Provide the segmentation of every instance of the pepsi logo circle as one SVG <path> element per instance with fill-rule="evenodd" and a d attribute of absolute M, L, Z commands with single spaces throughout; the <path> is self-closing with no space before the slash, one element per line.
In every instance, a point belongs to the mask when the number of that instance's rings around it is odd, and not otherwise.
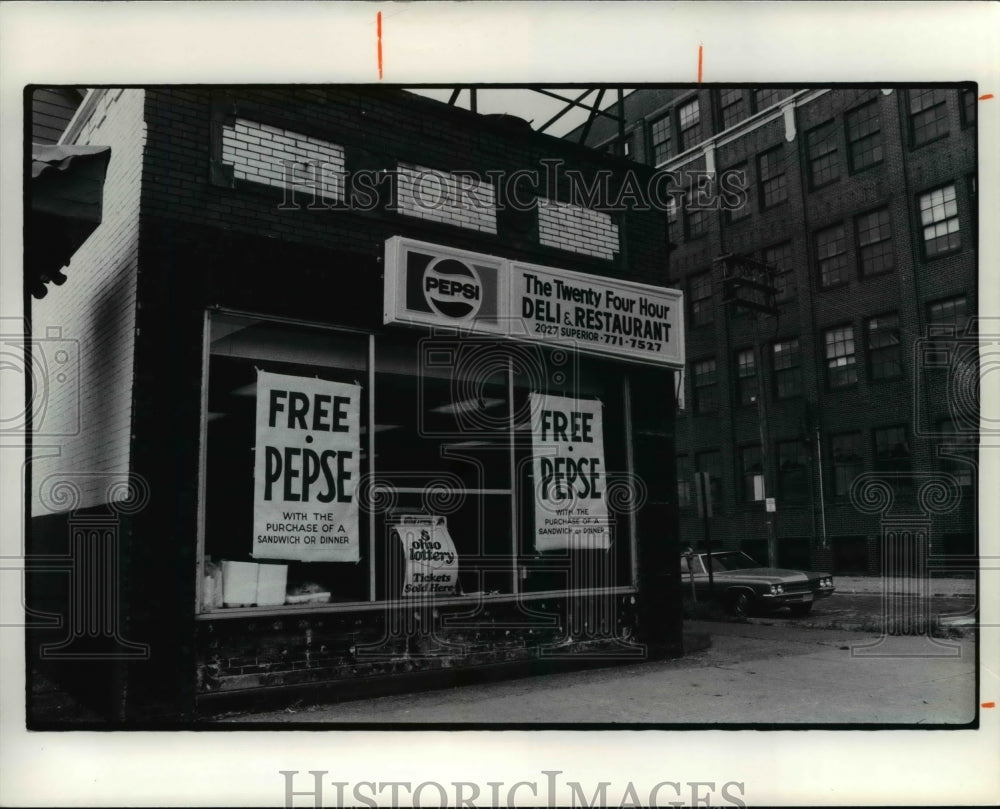
<path fill-rule="evenodd" d="M 481 281 L 475 269 L 464 262 L 451 258 L 440 258 L 429 264 L 424 273 L 422 284 L 425 300 L 433 311 L 445 317 L 453 319 L 467 319 L 475 316 L 480 309 L 483 291 Z"/>

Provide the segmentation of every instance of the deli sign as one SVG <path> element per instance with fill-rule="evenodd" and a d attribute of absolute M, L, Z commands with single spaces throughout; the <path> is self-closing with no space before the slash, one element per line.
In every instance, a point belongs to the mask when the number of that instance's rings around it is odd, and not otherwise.
<path fill-rule="evenodd" d="M 684 365 L 683 299 L 681 291 L 515 261 L 393 236 L 386 242 L 384 322 L 417 326 L 449 327 L 468 332 L 575 348 L 579 351 L 679 368 Z"/>

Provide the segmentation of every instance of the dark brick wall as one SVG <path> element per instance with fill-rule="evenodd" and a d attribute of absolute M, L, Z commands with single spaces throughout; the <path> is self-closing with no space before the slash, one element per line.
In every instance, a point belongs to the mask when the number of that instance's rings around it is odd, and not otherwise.
<path fill-rule="evenodd" d="M 187 706 L 198 695 L 272 685 L 305 685 L 360 676 L 392 676 L 410 669 L 446 669 L 463 663 L 462 655 L 448 654 L 413 664 L 391 659 L 376 663 L 356 658 L 350 647 L 382 636 L 385 613 L 378 611 L 270 618 L 255 616 L 197 622 L 192 640 L 196 554 L 202 337 L 205 307 L 216 306 L 375 330 L 382 329 L 382 257 L 385 238 L 400 235 L 572 270 L 662 284 L 666 265 L 663 215 L 657 211 L 614 214 L 622 237 L 619 255 L 608 261 L 538 245 L 537 228 L 501 214 L 496 234 L 405 216 L 382 204 L 371 211 L 310 210 L 304 197 L 298 209 L 281 210 L 282 190 L 230 178 L 221 164 L 217 128 L 230 117 L 247 118 L 344 146 L 347 168 L 391 168 L 400 160 L 440 170 L 511 171 L 541 166 L 542 158 L 561 158 L 588 175 L 599 168 L 622 169 L 624 165 L 552 138 L 490 122 L 466 112 L 390 90 L 329 88 L 212 90 L 159 88 L 146 92 L 147 146 L 142 189 L 133 469 L 147 477 L 155 497 L 136 519 L 130 610 L 145 635 L 155 636 L 158 662 L 134 673 L 144 691 L 169 693 L 181 681 Z M 577 638 L 579 648 L 615 647 L 623 636 L 636 636 L 654 646 L 656 654 L 680 654 L 680 609 L 661 582 L 641 604 L 614 604 L 615 624 L 600 638 Z M 500 605 L 474 634 L 450 627 L 443 635 L 468 647 L 464 666 L 514 662 L 538 654 L 539 638 L 526 639 L 504 623 L 516 605 Z M 639 543 L 677 536 L 665 522 L 675 519 L 676 510 L 666 504 Z M 562 616 L 548 633 L 568 632 L 567 600 L 553 599 L 548 607 Z M 644 469 L 657 469 L 664 461 L 643 456 Z M 564 179 L 557 192 L 564 200 L 569 191 Z M 424 640 L 401 638 L 402 649 Z"/>
<path fill-rule="evenodd" d="M 760 443 L 758 408 L 736 404 L 735 351 L 754 345 L 752 319 L 723 309 L 720 272 L 711 262 L 729 251 L 752 254 L 786 240 L 791 242 L 797 295 L 782 306 L 780 318 L 759 320 L 766 387 L 771 386 L 768 344 L 797 335 L 802 353 L 802 396 L 780 401 L 768 390 L 768 449 L 773 455 L 777 441 L 808 439 L 809 497 L 803 504 L 779 503 L 775 529 L 783 557 L 810 558 L 814 568 L 835 568 L 835 559 L 851 560 L 851 571 L 858 570 L 857 547 L 865 548 L 859 568 L 874 573 L 879 567 L 880 517 L 862 513 L 844 498 L 834 496 L 829 436 L 858 430 L 861 434 L 866 471 L 874 468 L 874 429 L 905 424 L 917 486 L 944 469 L 937 454 L 946 441 L 931 433 L 955 401 L 944 373 L 929 377 L 919 360 L 919 339 L 926 334 L 926 303 L 965 294 L 971 314 L 976 310 L 976 240 L 973 179 L 976 169 L 976 129 L 961 117 L 958 90 L 948 91 L 946 136 L 916 148 L 909 137 L 907 91 L 866 87 L 836 89 L 795 107 L 795 139 L 788 141 L 781 115 L 737 137 L 721 137 L 714 156 L 719 171 L 739 166 L 749 171 L 750 215 L 732 222 L 723 211 L 711 213 L 706 235 L 687 239 L 682 218 L 671 229 L 670 283 L 690 292 L 691 276 L 712 272 L 715 310 L 712 323 L 686 328 L 688 363 L 715 357 L 721 409 L 710 415 L 694 414 L 691 375 L 686 378 L 686 407 L 677 422 L 677 452 L 693 462 L 696 452 L 715 449 L 722 451 L 723 501 L 712 526 L 714 538 L 731 547 L 744 546 L 760 554 L 767 529 L 760 505 L 740 503 L 740 447 Z M 918 207 L 918 194 L 954 182 L 963 246 L 947 256 L 929 259 L 924 254 Z M 882 207 L 889 208 L 895 265 L 891 272 L 864 278 L 860 272 L 855 217 Z M 867 362 L 864 328 L 869 317 L 897 312 L 902 342 L 903 376 L 889 380 L 872 379 Z M 845 113 L 870 100 L 879 105 L 883 161 L 852 173 L 850 169 Z M 849 388 L 830 390 L 825 381 L 823 330 L 848 323 L 854 329 L 858 382 Z M 843 222 L 847 236 L 848 283 L 821 290 L 814 248 L 816 231 Z M 831 121 L 839 178 L 816 189 L 810 184 L 805 133 Z M 945 535 L 975 531 L 975 478 L 952 511 L 934 514 L 931 536 L 933 553 L 946 551 Z M 761 208 L 757 155 L 780 145 L 789 199 L 773 208 Z M 639 92 L 625 101 L 630 127 L 643 132 L 643 125 L 687 96 L 677 89 Z M 818 545 L 822 519 L 816 445 L 805 426 L 810 421 L 821 429 L 826 532 L 830 547 Z M 683 541 L 700 540 L 702 527 L 692 508 L 680 509 Z M 902 490 L 895 506 L 897 512 L 920 512 L 913 488 Z M 691 160 L 669 162 L 668 169 L 703 169 L 706 160 L 696 149 Z M 712 91 L 698 90 L 703 123 L 712 103 Z M 648 150 L 636 149 L 637 160 L 648 157 Z"/>

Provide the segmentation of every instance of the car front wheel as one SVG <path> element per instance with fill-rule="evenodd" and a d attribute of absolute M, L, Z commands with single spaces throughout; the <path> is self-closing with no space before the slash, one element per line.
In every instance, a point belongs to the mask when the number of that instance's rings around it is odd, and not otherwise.
<path fill-rule="evenodd" d="M 750 594 L 746 591 L 738 591 L 731 594 L 728 601 L 728 610 L 730 614 L 736 617 L 747 617 L 751 611 L 752 605 L 752 600 Z"/>

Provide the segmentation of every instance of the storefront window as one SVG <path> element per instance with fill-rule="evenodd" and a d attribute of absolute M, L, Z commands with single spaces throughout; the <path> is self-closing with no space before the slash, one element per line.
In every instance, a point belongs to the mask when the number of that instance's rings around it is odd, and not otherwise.
<path fill-rule="evenodd" d="M 514 363 L 515 463 L 520 501 L 520 589 L 525 592 L 631 585 L 632 581 L 632 519 L 641 486 L 631 477 L 627 449 L 627 373 L 620 364 L 566 351 L 532 348 Z"/>
<path fill-rule="evenodd" d="M 347 515 L 360 494 L 357 486 L 368 472 L 367 435 L 368 340 L 367 336 L 226 315 L 213 315 L 210 321 L 207 408 L 205 430 L 204 505 L 203 609 L 284 604 L 290 595 L 293 603 L 362 601 L 370 598 L 367 513 L 361 508 L 350 525 Z M 289 381 L 264 403 L 273 405 L 275 429 L 285 428 L 288 438 L 271 441 L 265 449 L 258 419 L 258 393 L 264 389 L 262 374 L 275 374 L 274 379 Z M 360 419 L 355 428 L 348 430 L 346 397 L 341 391 L 357 391 L 358 401 L 349 403 Z M 259 451 L 264 477 L 266 504 L 255 490 L 255 464 Z M 327 392 L 308 395 L 309 384 Z"/>
<path fill-rule="evenodd" d="M 398 591 L 398 566 L 391 564 L 393 555 L 400 551 L 391 526 L 408 515 L 442 516 L 457 555 L 460 593 L 508 594 L 513 592 L 512 497 L 510 463 L 509 361 L 494 341 L 443 337 L 418 340 L 401 338 L 376 340 L 375 358 L 375 497 L 382 504 L 375 517 L 377 547 L 384 548 L 389 565 L 379 573 L 376 589 L 378 599 L 390 598 Z"/>
<path fill-rule="evenodd" d="M 631 476 L 628 366 L 570 351 L 496 340 L 403 334 L 373 335 L 230 314 L 210 315 L 204 452 L 201 611 L 219 614 L 243 609 L 324 608 L 406 599 L 413 595 L 463 599 L 634 585 L 634 510 L 642 502 L 642 485 Z"/>

